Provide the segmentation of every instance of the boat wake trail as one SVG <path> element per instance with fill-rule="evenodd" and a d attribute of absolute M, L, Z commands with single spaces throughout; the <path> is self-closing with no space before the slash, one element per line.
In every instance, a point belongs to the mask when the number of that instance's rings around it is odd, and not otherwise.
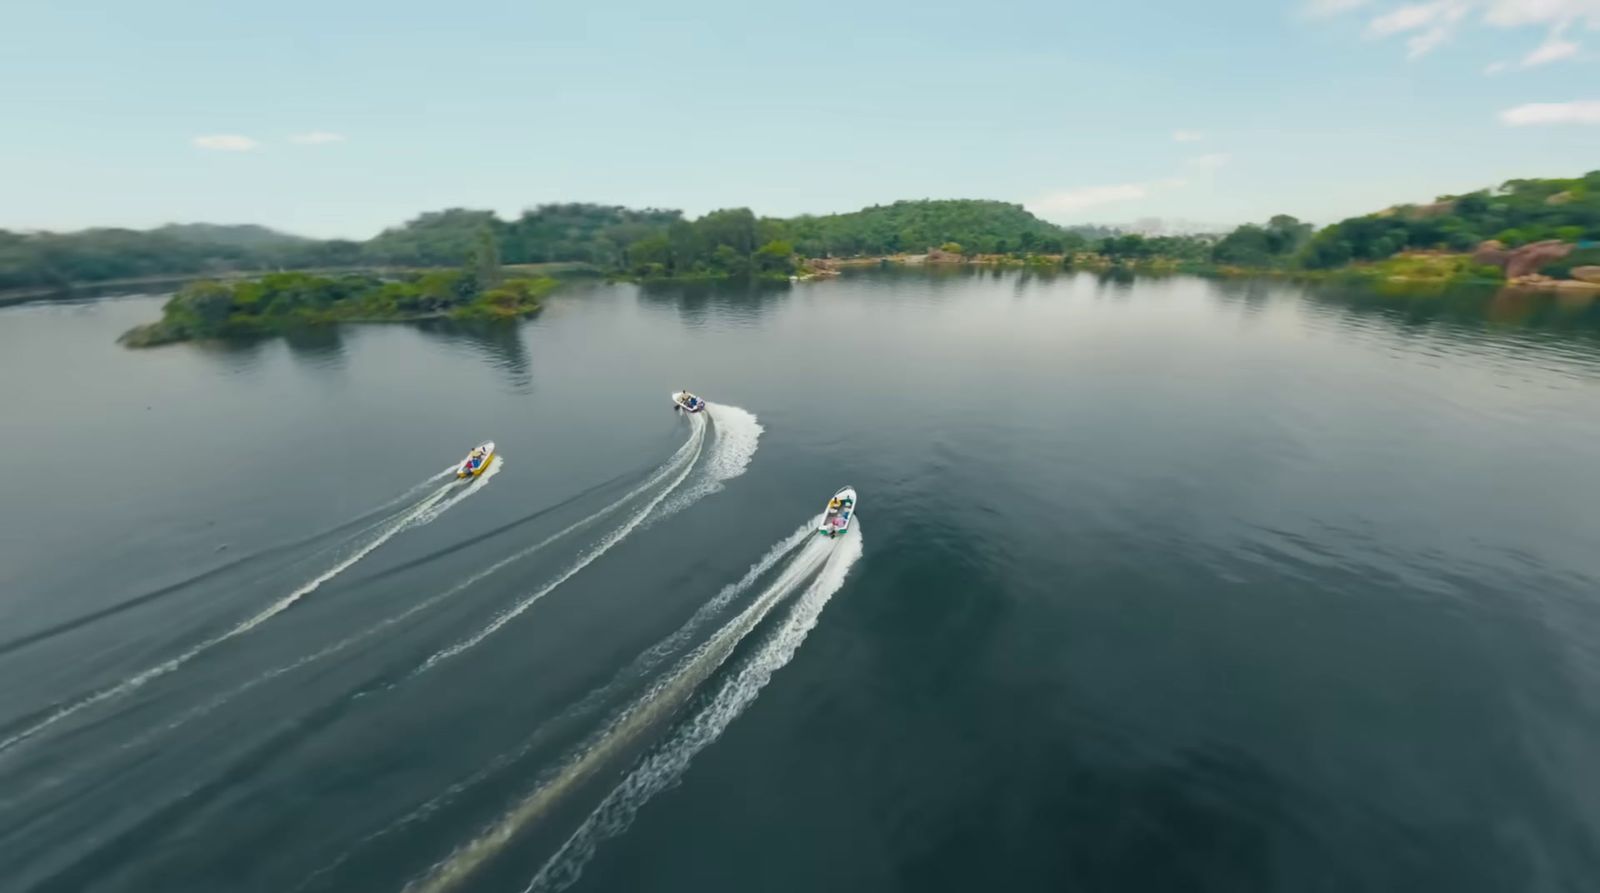
<path fill-rule="evenodd" d="M 687 655 L 590 738 L 532 792 L 487 829 L 407 887 L 407 893 L 439 893 L 449 890 L 505 847 L 517 833 L 636 740 L 654 724 L 679 709 L 777 605 L 811 579 L 812 583 L 787 624 L 691 724 L 690 731 L 721 722 L 710 734 L 679 732 L 666 746 L 638 768 L 606 800 L 541 871 L 539 878 L 551 873 L 553 866 L 570 864 L 573 878 L 596 845 L 624 828 L 611 817 L 625 806 L 628 819 L 647 798 L 676 779 L 693 755 L 710 743 L 759 691 L 771 674 L 791 657 L 828 598 L 838 589 L 861 550 L 859 520 L 855 534 L 836 544 L 813 537 L 814 520 L 780 542 L 737 583 L 727 587 L 683 627 L 641 655 L 637 663 L 653 667 L 692 636 L 694 629 L 791 553 L 793 557 L 766 589 L 707 641 Z M 723 704 L 733 691 L 743 698 L 731 712 Z M 798 623 L 802 610 L 809 612 L 810 622 Z M 764 675 L 751 673 L 758 664 L 766 667 Z M 617 679 L 585 700 L 617 684 Z"/>
<path fill-rule="evenodd" d="M 684 648 L 702 627 L 769 572 L 781 561 L 814 534 L 818 522 L 814 519 L 773 545 L 765 555 L 749 568 L 741 579 L 725 586 L 711 599 L 699 608 L 679 629 L 643 652 L 602 686 L 596 688 L 548 722 L 542 724 L 516 748 L 502 754 L 382 829 L 366 836 L 356 846 L 310 876 L 296 890 L 304 889 L 317 879 L 335 871 L 361 847 L 422 821 L 452 802 L 456 797 L 524 758 L 547 739 L 550 730 L 600 709 L 632 682 L 650 674 L 667 659 Z"/>
<path fill-rule="evenodd" d="M 684 510 L 702 498 L 722 490 L 726 482 L 745 473 L 759 445 L 759 439 L 764 429 L 755 415 L 737 406 L 717 404 L 712 422 L 714 439 L 701 475 L 689 487 L 666 503 L 652 520 L 658 521 Z"/>
<path fill-rule="evenodd" d="M 255 614 L 221 633 L 197 644 L 173 658 L 132 675 L 107 688 L 59 708 L 42 719 L 0 740 L 1 753 L 85 709 L 130 693 L 151 681 L 174 671 L 199 655 L 223 643 L 246 634 L 283 612 L 345 571 L 403 531 L 429 522 L 485 486 L 503 464 L 503 458 L 498 460 L 463 490 L 455 481 L 436 487 L 421 499 L 362 532 L 369 535 L 359 546 L 338 562 Z"/>
<path fill-rule="evenodd" d="M 534 604 L 591 564 L 624 539 L 646 519 L 665 500 L 670 497 L 692 472 L 703 451 L 706 434 L 706 422 L 697 415 L 691 415 L 692 433 L 684 448 L 669 461 L 658 474 L 634 492 L 643 491 L 660 479 L 676 472 L 667 486 L 636 511 L 620 526 L 605 536 L 562 573 L 539 589 L 524 597 L 496 616 L 476 633 L 432 654 L 412 671 L 408 678 L 416 676 L 476 646 L 526 611 Z M 494 565 L 470 579 L 480 579 L 520 556 L 519 554 Z M 625 496 L 590 518 L 604 514 L 632 497 Z M 588 518 L 574 526 L 588 523 Z"/>
<path fill-rule="evenodd" d="M 656 794 L 678 782 L 695 756 L 716 740 L 755 699 L 776 672 L 792 659 L 835 592 L 842 586 L 850 569 L 862 555 L 862 529 L 858 516 L 854 534 L 839 541 L 814 581 L 798 600 L 786 621 L 745 665 L 719 689 L 711 701 L 660 747 L 650 754 L 602 802 L 525 887 L 523 893 L 562 890 L 574 884 L 600 844 L 624 832 L 639 810 Z"/>

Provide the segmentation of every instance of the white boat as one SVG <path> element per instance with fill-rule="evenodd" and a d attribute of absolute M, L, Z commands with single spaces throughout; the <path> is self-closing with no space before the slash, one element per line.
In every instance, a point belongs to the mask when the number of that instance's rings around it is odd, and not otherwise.
<path fill-rule="evenodd" d="M 834 538 L 847 532 L 854 518 L 857 506 L 857 494 L 853 487 L 845 486 L 830 499 L 818 529 L 818 534 Z"/>
<path fill-rule="evenodd" d="M 458 467 L 456 474 L 458 479 L 473 478 L 483 473 L 490 466 L 495 456 L 495 445 L 493 441 L 486 441 L 473 449 Z"/>
<path fill-rule="evenodd" d="M 685 390 L 673 393 L 672 398 L 673 403 L 676 408 L 691 413 L 696 413 L 704 410 L 707 404 L 704 400 Z"/>

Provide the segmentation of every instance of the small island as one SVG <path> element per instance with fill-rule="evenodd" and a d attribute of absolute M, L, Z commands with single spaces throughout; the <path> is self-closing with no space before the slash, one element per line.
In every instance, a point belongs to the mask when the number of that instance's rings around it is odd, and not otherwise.
<path fill-rule="evenodd" d="M 551 277 L 505 279 L 488 284 L 473 270 L 441 270 L 390 281 L 367 275 L 319 276 L 301 273 L 280 273 L 240 282 L 199 281 L 183 287 L 164 306 L 161 320 L 129 330 L 119 341 L 130 347 L 148 347 L 196 339 L 260 337 L 312 326 L 346 322 L 409 321 L 432 319 L 479 320 L 517 319 L 540 310 L 542 300 L 558 283 Z"/>
<path fill-rule="evenodd" d="M 391 279 L 369 274 L 319 275 L 295 272 L 280 272 L 245 281 L 223 282 L 206 279 L 185 285 L 163 307 L 162 320 L 130 329 L 118 340 L 126 346 L 140 348 L 197 339 L 262 337 L 314 326 L 350 322 L 398 322 L 434 319 L 473 320 L 512 320 L 539 311 L 542 300 L 558 283 L 550 276 L 506 278 L 495 240 L 486 230 L 480 234 L 465 267 L 411 272 Z"/>

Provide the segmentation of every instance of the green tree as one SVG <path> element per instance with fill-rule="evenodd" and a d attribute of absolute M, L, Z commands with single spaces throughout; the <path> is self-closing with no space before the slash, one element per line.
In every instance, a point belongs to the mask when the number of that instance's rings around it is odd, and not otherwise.
<path fill-rule="evenodd" d="M 491 229 L 485 226 L 480 230 L 472 258 L 472 266 L 475 276 L 475 283 L 477 290 L 486 291 L 500 284 L 503 279 L 498 243 Z"/>
<path fill-rule="evenodd" d="M 795 268 L 794 257 L 794 248 L 790 242 L 779 240 L 772 240 L 761 246 L 757 251 L 755 257 L 755 265 L 757 272 L 788 275 L 792 274 Z"/>

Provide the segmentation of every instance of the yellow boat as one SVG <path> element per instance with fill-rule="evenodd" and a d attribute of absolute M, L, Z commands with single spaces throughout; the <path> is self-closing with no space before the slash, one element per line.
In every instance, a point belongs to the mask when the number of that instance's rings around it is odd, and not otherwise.
<path fill-rule="evenodd" d="M 495 445 L 493 441 L 486 441 L 473 449 L 463 461 L 457 470 L 456 475 L 458 479 L 472 478 L 482 474 L 491 464 L 495 456 Z"/>

